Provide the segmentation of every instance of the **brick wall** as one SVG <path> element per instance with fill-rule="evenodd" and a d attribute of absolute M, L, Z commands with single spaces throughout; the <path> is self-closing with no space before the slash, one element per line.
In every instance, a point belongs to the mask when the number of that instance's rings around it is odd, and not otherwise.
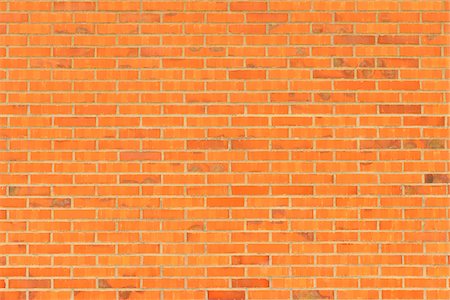
<path fill-rule="evenodd" d="M 436 0 L 280 1 L 44 1 L 2 0 L 0 10 L 0 299 L 357 299 L 446 299 L 450 298 L 449 148 L 449 2 Z"/>

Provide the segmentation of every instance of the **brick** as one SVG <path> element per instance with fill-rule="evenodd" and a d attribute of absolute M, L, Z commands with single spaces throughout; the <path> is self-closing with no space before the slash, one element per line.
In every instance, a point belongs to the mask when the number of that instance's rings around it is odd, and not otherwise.
<path fill-rule="evenodd" d="M 208 300 L 217 300 L 239 299 L 245 299 L 245 291 L 208 291 Z"/>
<path fill-rule="evenodd" d="M 241 2 L 236 2 L 230 3 L 230 7 L 231 11 L 258 11 L 262 10 L 262 11 L 267 9 L 267 4 L 264 2 L 254 2 L 250 3 L 245 1 L 239 1 Z"/>
<path fill-rule="evenodd" d="M 419 37 L 417 36 L 396 36 L 388 35 L 378 36 L 378 43 L 381 44 L 418 44 L 419 42 Z"/>
<path fill-rule="evenodd" d="M 333 41 L 337 44 L 374 44 L 375 42 L 375 38 L 374 36 L 366 35 L 367 36 L 360 35 L 357 35 L 353 36 L 335 36 Z"/>

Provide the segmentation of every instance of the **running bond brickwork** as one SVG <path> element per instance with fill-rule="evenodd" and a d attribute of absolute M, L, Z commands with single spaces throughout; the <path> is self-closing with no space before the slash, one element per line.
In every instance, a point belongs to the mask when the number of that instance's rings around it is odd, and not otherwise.
<path fill-rule="evenodd" d="M 448 299 L 450 295 L 449 104 L 449 2 L 442 0 L 404 1 L 400 0 L 196 1 L 44 1 L 2 0 L 0 10 L 0 299 L 93 299 L 223 299 Z"/>

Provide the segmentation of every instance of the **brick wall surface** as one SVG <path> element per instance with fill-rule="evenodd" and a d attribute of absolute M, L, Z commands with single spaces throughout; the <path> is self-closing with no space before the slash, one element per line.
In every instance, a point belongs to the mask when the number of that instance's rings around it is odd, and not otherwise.
<path fill-rule="evenodd" d="M 0 299 L 205 299 L 450 299 L 450 295 L 449 102 L 450 2 L 441 0 L 413 1 L 392 0 L 206 1 L 43 1 L 2 0 L 0 6 Z"/>

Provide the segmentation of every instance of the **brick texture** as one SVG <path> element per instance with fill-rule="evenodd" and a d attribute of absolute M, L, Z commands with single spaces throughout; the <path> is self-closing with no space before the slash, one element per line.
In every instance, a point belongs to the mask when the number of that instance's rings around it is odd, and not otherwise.
<path fill-rule="evenodd" d="M 238 1 L 42 1 L 0 0 L 0 299 L 130 299 L 445 299 L 450 299 L 449 96 L 450 3 L 444 0 Z"/>

